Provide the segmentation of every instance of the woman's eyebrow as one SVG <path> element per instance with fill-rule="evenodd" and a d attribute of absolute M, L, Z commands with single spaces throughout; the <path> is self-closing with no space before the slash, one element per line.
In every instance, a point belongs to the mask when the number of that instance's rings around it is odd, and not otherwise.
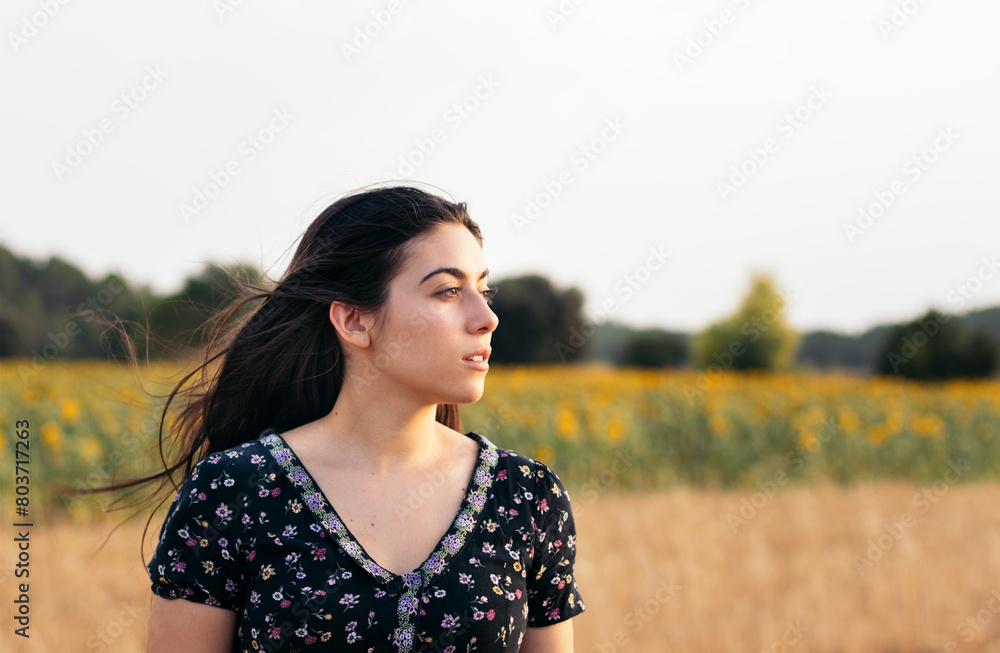
<path fill-rule="evenodd" d="M 444 273 L 448 274 L 462 280 L 466 280 L 467 276 L 464 271 L 453 267 L 441 267 L 426 275 L 418 285 L 422 284 L 430 278 L 437 274 Z M 482 271 L 478 278 L 479 281 L 488 276 L 489 272 L 488 268 Z"/>

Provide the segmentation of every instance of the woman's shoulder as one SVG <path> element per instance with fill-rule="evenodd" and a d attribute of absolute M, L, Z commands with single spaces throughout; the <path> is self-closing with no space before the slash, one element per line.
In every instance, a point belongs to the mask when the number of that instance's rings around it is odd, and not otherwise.
<path fill-rule="evenodd" d="M 188 479 L 194 481 L 198 480 L 199 476 L 225 474 L 243 476 L 248 472 L 259 468 L 267 462 L 267 439 L 274 429 L 266 429 L 255 438 L 233 446 L 227 449 L 210 453 L 195 464 Z"/>
<path fill-rule="evenodd" d="M 507 466 L 511 466 L 515 467 L 526 466 L 530 468 L 547 467 L 540 461 L 532 458 L 522 453 L 512 449 L 502 447 L 494 443 L 484 435 L 473 432 L 473 434 L 481 438 L 486 442 L 489 447 L 495 449 L 498 461 Z"/>
<path fill-rule="evenodd" d="M 254 438 L 233 446 L 228 449 L 212 452 L 200 461 L 207 464 L 216 465 L 222 463 L 235 464 L 239 464 L 265 452 L 265 440 L 273 431 L 273 429 L 267 429 Z"/>
<path fill-rule="evenodd" d="M 547 465 L 539 460 L 530 457 L 515 450 L 501 447 L 494 444 L 484 437 L 480 435 L 495 449 L 497 458 L 497 473 L 500 479 L 506 478 L 513 480 L 530 481 L 537 485 L 555 486 L 559 492 L 566 492 L 556 472 Z"/>

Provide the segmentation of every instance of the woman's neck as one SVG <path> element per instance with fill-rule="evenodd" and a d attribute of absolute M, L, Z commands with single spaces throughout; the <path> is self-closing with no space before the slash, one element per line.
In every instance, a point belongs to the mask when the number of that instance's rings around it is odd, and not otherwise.
<path fill-rule="evenodd" d="M 314 423 L 316 428 L 315 437 L 325 446 L 333 447 L 339 460 L 356 468 L 368 469 L 380 475 L 389 472 L 404 472 L 433 466 L 440 458 L 445 445 L 446 436 L 442 425 L 436 422 L 437 405 L 423 405 L 397 394 L 365 388 L 352 388 L 348 383 L 342 389 L 334 406 L 329 414 Z"/>

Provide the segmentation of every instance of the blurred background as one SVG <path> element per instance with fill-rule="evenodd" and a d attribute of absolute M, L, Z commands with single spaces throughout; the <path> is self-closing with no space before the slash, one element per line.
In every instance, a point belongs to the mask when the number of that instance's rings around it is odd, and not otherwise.
<path fill-rule="evenodd" d="M 575 619 L 578 651 L 1000 651 L 1000 461 L 1000 49 L 993 33 L 1000 6 L 987 2 L 855 1 L 820 7 L 783 0 L 658 3 L 575 0 L 506 3 L 501 10 L 452 2 L 266 3 L 247 1 L 148 3 L 17 1 L 3 7 L 7 44 L 0 61 L 9 100 L 0 105 L 7 154 L 0 163 L 0 445 L 13 461 L 17 419 L 32 423 L 31 513 L 34 525 L 31 639 L 0 632 L 3 650 L 142 650 L 149 593 L 140 549 L 146 515 L 114 530 L 127 513 L 106 513 L 111 496 L 60 497 L 56 485 L 87 489 L 156 465 L 155 443 L 162 403 L 143 391 L 168 392 L 180 379 L 208 319 L 240 294 L 233 277 L 262 285 L 279 279 L 305 226 L 340 195 L 367 184 L 400 180 L 465 203 L 482 229 L 499 322 L 484 399 L 462 409 L 464 426 L 551 466 L 571 491 L 579 533 L 577 580 L 589 610 Z M 144 378 L 122 363 L 123 345 L 94 320 L 96 311 L 148 327 L 157 340 L 138 342 Z M 16 556 L 6 527 L 1 551 L 4 611 L 14 605 Z M 15 467 L 2 466 L 0 515 L 15 521 Z M 158 512 L 145 535 L 147 559 L 162 516 Z"/>

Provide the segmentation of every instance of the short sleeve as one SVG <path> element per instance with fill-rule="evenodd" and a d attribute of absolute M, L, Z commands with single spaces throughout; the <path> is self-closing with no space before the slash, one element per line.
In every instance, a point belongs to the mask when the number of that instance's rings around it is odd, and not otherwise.
<path fill-rule="evenodd" d="M 538 627 L 556 624 L 583 612 L 585 607 L 576 583 L 574 568 L 576 551 L 576 534 L 569 494 L 556 474 L 541 462 L 536 462 L 534 472 L 536 480 L 535 499 L 537 528 L 534 559 L 527 578 L 528 598 L 528 626 Z"/>
<path fill-rule="evenodd" d="M 242 475 L 235 471 L 231 458 L 241 455 L 235 452 L 214 455 L 197 463 L 176 494 L 163 524 L 155 552 L 147 567 L 154 594 L 169 599 L 181 598 L 238 611 L 242 605 L 245 573 L 240 550 L 244 528 L 244 518 L 248 494 L 241 491 Z"/>

